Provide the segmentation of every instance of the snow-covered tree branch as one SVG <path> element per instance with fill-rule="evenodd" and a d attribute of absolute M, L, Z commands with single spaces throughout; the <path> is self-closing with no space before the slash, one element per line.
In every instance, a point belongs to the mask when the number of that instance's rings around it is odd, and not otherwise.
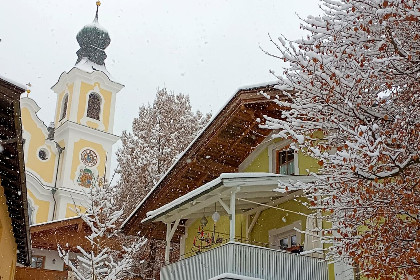
<path fill-rule="evenodd" d="M 120 219 L 123 213 L 123 209 L 116 209 L 115 200 L 118 192 L 116 187 L 109 186 L 109 184 L 99 184 L 97 179 L 87 191 L 86 189 L 86 203 L 84 206 L 87 212 L 82 212 L 78 206 L 74 209 L 88 227 L 89 234 L 85 236 L 89 245 L 87 249 L 77 245 L 78 254 L 76 259 L 70 259 L 71 253 L 63 249 L 59 243 L 58 250 L 60 256 L 73 272 L 78 280 L 111 280 L 124 279 L 131 274 L 132 267 L 136 265 L 134 256 L 139 252 L 145 241 L 144 238 L 126 237 L 119 233 L 117 226 Z"/>
<path fill-rule="evenodd" d="M 420 74 L 420 2 L 395 0 L 322 0 L 323 15 L 318 17 L 310 16 L 302 21 L 301 28 L 308 31 L 308 37 L 291 42 L 282 36 L 275 42 L 276 51 L 272 55 L 288 63 L 283 75 L 279 75 L 279 88 L 285 91 L 287 98 L 273 100 L 280 105 L 291 109 L 283 111 L 283 119 L 266 118 L 265 127 L 277 130 L 277 136 L 294 139 L 294 147 L 319 160 L 320 172 L 317 183 L 304 185 L 313 207 L 324 210 L 325 218 L 332 222 L 332 228 L 324 232 L 324 240 L 333 243 L 328 253 L 331 260 L 344 259 L 354 266 L 359 266 L 363 274 L 369 277 L 387 279 L 403 278 L 420 274 L 419 214 L 420 210 L 420 92 L 419 78 Z"/>
<path fill-rule="evenodd" d="M 178 155 L 185 150 L 201 129 L 206 125 L 210 118 L 209 114 L 204 115 L 198 111 L 194 113 L 191 107 L 188 95 L 170 93 L 165 88 L 157 91 L 156 98 L 152 105 L 139 107 L 139 116 L 133 120 L 132 133 L 124 131 L 121 138 L 123 147 L 117 151 L 119 167 L 117 171 L 121 176 L 119 183 L 118 205 L 124 205 L 126 215 L 132 211 L 166 172 L 173 163 L 178 159 Z M 144 258 L 147 259 L 141 267 L 143 277 L 152 279 L 160 274 L 160 268 L 164 262 L 164 241 L 156 240 L 149 240 L 145 246 Z M 178 247 L 174 243 L 174 248 Z"/>

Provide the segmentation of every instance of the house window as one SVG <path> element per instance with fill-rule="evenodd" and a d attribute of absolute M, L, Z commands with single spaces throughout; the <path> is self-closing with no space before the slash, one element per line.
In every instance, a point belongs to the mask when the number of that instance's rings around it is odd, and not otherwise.
<path fill-rule="evenodd" d="M 98 120 L 100 120 L 101 102 L 101 97 L 96 93 L 90 93 L 89 95 L 87 113 L 87 117 Z"/>
<path fill-rule="evenodd" d="M 39 256 L 33 255 L 31 261 L 31 267 L 34 268 L 43 269 L 44 267 L 45 260 L 45 256 Z"/>
<path fill-rule="evenodd" d="M 276 151 L 276 168 L 275 173 L 280 174 L 289 175 L 293 175 L 295 174 L 294 167 L 294 151 L 291 149 L 287 150 L 280 150 Z"/>
<path fill-rule="evenodd" d="M 298 245 L 297 238 L 297 236 L 295 232 L 294 232 L 284 236 L 282 236 L 277 238 L 278 242 L 278 246 L 280 249 L 284 249 L 284 250 Z"/>
<path fill-rule="evenodd" d="M 301 233 L 298 231 L 301 229 L 301 225 L 300 220 L 291 224 L 280 228 L 269 230 L 269 238 L 270 248 L 280 250 L 278 249 L 284 250 L 288 250 L 295 249 L 301 245 Z"/>
<path fill-rule="evenodd" d="M 61 114 L 60 121 L 66 117 L 68 102 L 68 95 L 65 95 L 64 100 L 63 98 L 62 109 Z"/>

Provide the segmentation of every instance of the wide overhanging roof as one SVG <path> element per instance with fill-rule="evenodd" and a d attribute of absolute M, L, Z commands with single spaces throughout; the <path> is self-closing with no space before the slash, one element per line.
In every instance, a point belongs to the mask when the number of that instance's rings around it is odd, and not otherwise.
<path fill-rule="evenodd" d="M 27 200 L 27 195 L 23 148 L 22 128 L 20 109 L 20 94 L 25 92 L 26 87 L 17 83 L 0 76 L 0 116 L 2 120 L 0 126 L 0 144 L 1 148 L 0 157 L 0 173 L 1 185 L 4 189 L 9 215 L 11 219 L 13 229 L 13 233 L 17 246 L 17 261 L 22 264 L 26 265 L 30 265 L 30 239 Z"/>
<path fill-rule="evenodd" d="M 239 166 L 272 131 L 261 127 L 265 120 L 264 116 L 276 118 L 281 118 L 283 110 L 289 109 L 281 107 L 271 100 L 267 99 L 266 95 L 283 99 L 287 99 L 283 92 L 275 88 L 273 83 L 240 89 L 215 116 L 207 126 L 181 155 L 179 159 L 169 170 L 160 181 L 148 194 L 123 224 L 123 229 L 126 234 L 136 234 L 140 231 L 144 236 L 163 239 L 165 230 L 164 224 L 145 224 L 140 222 L 147 217 L 146 213 L 162 206 L 216 179 L 223 173 L 231 173 L 238 172 Z"/>
<path fill-rule="evenodd" d="M 216 211 L 224 211 L 223 204 L 228 205 L 232 192 L 236 192 L 236 213 L 243 213 L 257 207 L 264 205 L 269 205 L 291 193 L 287 192 L 281 192 L 274 190 L 283 184 L 290 184 L 295 185 L 297 181 L 304 182 L 314 181 L 314 177 L 310 176 L 291 176 L 269 173 L 223 173 L 219 177 L 159 208 L 153 211 L 149 211 L 146 218 L 142 222 L 144 223 L 161 221 L 159 222 L 170 223 L 179 219 L 192 219 L 204 216 L 210 216 Z"/>

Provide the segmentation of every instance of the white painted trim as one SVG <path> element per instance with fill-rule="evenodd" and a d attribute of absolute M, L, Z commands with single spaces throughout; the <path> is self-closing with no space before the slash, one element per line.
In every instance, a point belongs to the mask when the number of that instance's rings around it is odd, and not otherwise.
<path fill-rule="evenodd" d="M 64 123 L 64 122 L 70 118 L 70 114 L 72 106 L 71 105 L 73 104 L 70 104 L 70 93 L 68 87 L 66 87 L 63 97 L 61 100 L 61 102 L 58 101 L 60 101 L 57 94 L 57 107 L 55 111 L 56 111 L 57 121 L 56 127 L 57 127 Z M 66 115 L 63 117 L 65 118 L 61 118 L 62 113 L 63 115 L 63 110 L 64 100 L 67 95 L 68 99 L 66 111 Z M 70 106 L 70 111 L 69 109 Z"/>
<path fill-rule="evenodd" d="M 262 211 L 261 210 L 256 212 L 250 225 L 248 226 L 247 224 L 246 231 L 246 238 L 249 239 L 249 236 L 253 229 Z M 248 218 L 251 216 L 247 215 Z"/>
<path fill-rule="evenodd" d="M 111 145 L 118 141 L 121 138 L 117 136 L 104 131 L 102 131 L 83 125 L 70 121 L 66 121 L 65 123 L 56 129 L 56 139 L 63 139 L 65 133 L 71 134 L 68 131 L 73 130 L 80 133 L 80 138 L 86 139 L 87 141 L 91 141 L 96 143 L 107 144 Z"/>
<path fill-rule="evenodd" d="M 86 168 L 96 168 L 99 164 L 101 160 L 99 154 L 96 149 L 95 149 L 91 147 L 84 147 L 86 148 L 82 148 L 79 152 L 78 158 L 81 164 L 83 165 L 82 158 L 81 159 L 82 152 L 88 149 L 89 149 L 95 152 L 96 155 L 98 160 L 97 161 L 95 165 L 93 166 L 86 166 Z"/>
<path fill-rule="evenodd" d="M 65 71 L 60 75 L 59 79 L 55 85 L 53 85 L 51 89 L 55 92 L 58 93 L 64 90 L 64 87 L 69 83 L 73 81 L 77 78 L 85 80 L 91 83 L 98 82 L 103 85 L 108 89 L 113 92 L 119 92 L 125 86 L 113 81 L 105 74 L 101 71 L 86 72 L 75 67 L 73 67 L 70 71 L 66 72 Z"/>
<path fill-rule="evenodd" d="M 270 135 L 266 137 L 264 141 L 258 145 L 252 153 L 240 164 L 238 168 L 238 172 L 242 172 L 257 158 L 264 149 L 268 147 L 273 140 Z"/>
<path fill-rule="evenodd" d="M 33 225 L 34 224 L 36 223 L 36 216 L 39 206 L 35 204 L 34 200 L 28 195 L 27 196 L 28 203 L 28 207 L 32 208 L 32 214 L 33 215 L 29 216 L 29 208 L 28 211 L 28 216 L 30 222 L 31 220 Z"/>
<path fill-rule="evenodd" d="M 29 147 L 31 138 L 31 134 L 27 131 L 26 130 L 22 130 L 22 138 L 25 139 L 24 148 L 24 158 L 25 166 L 26 166 L 28 158 L 29 151 Z"/>
<path fill-rule="evenodd" d="M 45 139 L 46 138 L 48 134 L 47 127 L 43 121 L 38 117 L 37 113 L 40 109 L 40 108 L 33 99 L 26 97 L 24 97 L 20 99 L 21 111 L 23 107 L 24 108 L 27 108 L 29 111 L 32 119 L 40 130 L 41 130 L 44 135 Z M 22 128 L 25 129 L 25 127 Z M 23 125 L 24 127 L 24 122 Z"/>
<path fill-rule="evenodd" d="M 37 199 L 44 201 L 48 201 L 49 202 L 49 206 L 47 219 L 48 221 L 52 219 L 53 200 L 51 191 L 52 187 L 53 186 L 45 185 L 41 178 L 38 177 L 36 173 L 34 173 L 28 170 L 30 168 L 26 168 L 26 177 L 27 187 Z M 29 194 L 27 198 L 30 198 Z M 36 219 L 33 221 L 36 222 Z M 35 202 L 34 205 L 36 205 Z"/>
<path fill-rule="evenodd" d="M 297 240 L 297 244 L 302 244 L 301 235 L 300 231 L 302 228 L 301 221 L 297 221 L 291 224 L 280 228 L 272 229 L 268 231 L 270 248 L 274 247 L 274 249 L 278 249 L 276 245 L 275 247 L 275 240 L 284 238 L 293 234 L 296 233 Z M 296 228 L 297 230 L 294 229 Z M 290 243 L 289 246 L 291 245 Z"/>
<path fill-rule="evenodd" d="M 288 139 L 275 143 L 274 143 L 268 146 L 269 167 L 269 172 L 275 173 L 275 167 L 276 161 L 275 163 L 276 157 L 275 159 L 274 153 L 278 150 L 280 150 L 289 145 L 293 142 L 291 141 L 293 140 Z"/>
<path fill-rule="evenodd" d="M 184 257 L 185 252 L 186 240 L 188 237 L 188 227 L 186 226 L 184 226 L 185 230 L 185 234 L 181 235 L 180 240 L 180 256 L 179 260 L 182 260 Z"/>
<path fill-rule="evenodd" d="M 80 120 L 81 124 L 88 126 L 87 125 L 87 121 L 92 122 L 98 125 L 98 130 L 103 130 L 105 129 L 103 113 L 104 111 L 104 107 L 105 99 L 98 86 L 99 85 L 95 85 L 94 89 L 87 92 L 86 97 L 86 105 L 84 109 L 84 113 L 82 119 Z M 87 117 L 88 105 L 89 98 L 90 94 L 97 94 L 100 98 L 100 107 L 99 120 L 94 119 L 89 117 Z"/>
<path fill-rule="evenodd" d="M 220 203 L 227 213 L 229 215 L 231 215 L 231 208 L 230 208 L 219 198 L 218 197 L 218 202 Z"/>
<path fill-rule="evenodd" d="M 45 145 L 41 145 L 36 151 L 36 156 L 39 161 L 44 162 L 48 162 L 51 158 L 51 152 L 49 148 Z M 44 150 L 45 151 L 47 155 L 46 154 L 47 159 L 45 160 L 41 159 L 39 156 L 39 154 L 40 150 Z"/>
<path fill-rule="evenodd" d="M 300 175 L 299 166 L 299 154 L 297 150 L 294 150 L 294 169 L 295 175 Z"/>
<path fill-rule="evenodd" d="M 68 120 L 75 122 L 77 122 L 78 113 L 79 109 L 80 97 L 81 83 L 81 79 L 79 78 L 75 78 L 73 81 L 73 91 L 71 100 L 71 106 Z"/>
<path fill-rule="evenodd" d="M 117 95 L 113 92 L 112 92 L 110 108 L 110 113 L 108 127 L 108 131 L 109 133 L 113 133 L 114 124 L 115 114 L 116 96 Z"/>

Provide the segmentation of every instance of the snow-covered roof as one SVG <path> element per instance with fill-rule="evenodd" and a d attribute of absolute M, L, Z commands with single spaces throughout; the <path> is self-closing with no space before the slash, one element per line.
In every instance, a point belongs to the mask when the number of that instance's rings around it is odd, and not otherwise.
<path fill-rule="evenodd" d="M 106 68 L 105 65 L 100 65 L 95 63 L 84 57 L 84 58 L 81 59 L 81 61 L 75 64 L 75 67 L 81 70 L 86 72 L 91 73 L 94 71 L 101 71 L 106 75 L 107 75 L 110 80 L 114 80 L 113 79 L 112 77 Z"/>
<path fill-rule="evenodd" d="M 298 181 L 313 181 L 315 177 L 309 176 L 288 176 L 279 174 L 267 173 L 222 173 L 219 177 L 155 210 L 147 212 L 147 217 L 141 222 L 157 221 L 170 222 L 176 219 L 186 219 L 200 215 L 207 214 L 211 215 L 214 211 L 213 205 L 220 200 L 225 201 L 229 200 L 233 190 L 235 190 L 237 198 L 249 198 L 249 199 L 237 202 L 237 210 L 239 211 L 260 206 L 259 204 L 252 205 L 249 201 L 258 200 L 258 203 L 269 203 L 287 194 L 276 191 L 281 184 L 294 184 Z M 208 208 L 209 214 L 204 208 Z"/>
<path fill-rule="evenodd" d="M 190 144 L 178 157 L 178 158 L 162 177 L 159 181 L 149 192 L 138 205 L 134 210 L 127 218 L 122 225 L 123 229 L 127 224 L 136 214 L 142 206 L 149 198 L 155 191 L 158 187 L 173 170 L 177 164 L 181 161 L 186 154 L 200 138 L 202 138 L 205 131 L 209 130 L 211 126 L 213 126 L 215 121 L 222 113 L 231 102 L 239 95 L 241 91 L 248 90 L 256 89 L 266 87 L 272 87 L 276 85 L 276 82 L 267 82 L 269 83 L 264 83 L 256 85 L 238 88 L 235 92 L 228 100 L 211 119 L 205 127 L 199 132 L 197 136 Z"/>
<path fill-rule="evenodd" d="M 28 88 L 27 86 L 13 80 L 4 76 L 0 75 L 0 79 L 16 86 L 24 90 L 27 90 Z"/>
<path fill-rule="evenodd" d="M 63 222 L 70 221 L 77 219 L 80 219 L 80 216 L 75 216 L 73 217 L 72 217 L 60 219 L 49 221 L 48 221 L 41 223 L 33 224 L 29 226 L 31 227 L 36 227 L 50 224 L 59 223 Z"/>

